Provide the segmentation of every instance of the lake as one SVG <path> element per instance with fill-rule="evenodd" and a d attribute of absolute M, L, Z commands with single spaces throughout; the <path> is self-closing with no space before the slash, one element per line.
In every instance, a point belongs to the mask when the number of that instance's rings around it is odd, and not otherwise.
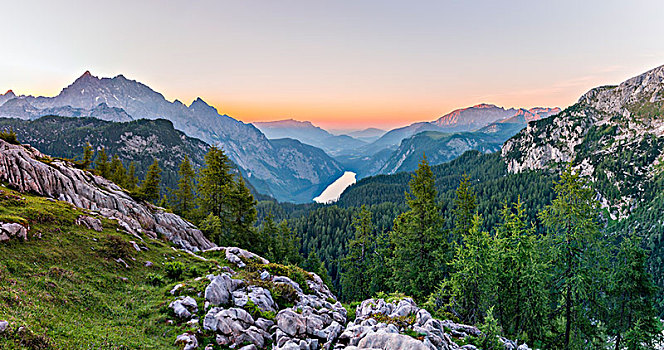
<path fill-rule="evenodd" d="M 345 189 L 356 182 L 356 173 L 348 171 L 347 170 L 344 174 L 327 187 L 319 196 L 314 198 L 313 200 L 318 203 L 322 203 L 327 204 L 332 203 L 337 201 Z"/>

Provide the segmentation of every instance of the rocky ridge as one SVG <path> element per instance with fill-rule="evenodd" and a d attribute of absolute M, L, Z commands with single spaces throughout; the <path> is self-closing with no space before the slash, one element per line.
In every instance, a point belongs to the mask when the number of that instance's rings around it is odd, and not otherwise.
<path fill-rule="evenodd" d="M 480 330 L 474 327 L 434 318 L 426 310 L 419 308 L 411 298 L 387 299 L 368 299 L 357 306 L 355 319 L 348 323 L 346 310 L 317 274 L 307 273 L 304 281 L 297 282 L 279 273 L 288 271 L 248 251 L 234 247 L 217 247 L 202 253 L 218 253 L 236 267 L 233 269 L 226 267 L 223 272 L 197 278 L 196 281 L 206 281 L 204 290 L 197 291 L 184 284 L 179 285 L 170 293 L 174 295 L 169 307 L 179 323 L 193 326 L 192 330 L 177 337 L 176 343 L 188 350 L 204 347 L 211 350 L 214 344 L 245 350 L 262 349 L 294 350 L 305 349 L 418 349 L 437 350 L 460 349 L 478 349 L 473 344 L 457 345 L 481 334 Z M 506 349 L 529 350 L 527 345 L 500 338 Z M 283 295 L 288 295 L 287 301 L 276 302 L 277 296 L 269 290 L 279 294 L 280 300 L 284 300 Z M 204 337 L 215 340 L 209 344 L 203 344 L 200 340 Z M 195 298 L 203 300 L 197 304 Z M 198 315 L 204 315 L 201 320 Z"/>
<path fill-rule="evenodd" d="M 145 202 L 138 202 L 122 189 L 112 182 L 100 176 L 95 175 L 90 172 L 75 168 L 67 161 L 51 158 L 28 145 L 16 145 L 0 140 L 0 181 L 21 192 L 29 192 L 70 203 L 79 208 L 88 210 L 97 215 L 116 220 L 124 230 L 140 239 L 143 234 L 151 238 L 157 238 L 160 234 L 183 249 L 194 252 L 215 247 L 194 225 L 173 214 Z"/>
<path fill-rule="evenodd" d="M 650 191 L 657 168 L 662 161 L 661 154 L 664 143 L 664 66 L 660 66 L 615 86 L 605 86 L 594 88 L 582 96 L 577 103 L 552 117 L 529 123 L 527 127 L 505 143 L 501 154 L 511 172 L 551 168 L 570 161 L 578 171 L 602 185 L 599 189 L 603 205 L 610 209 L 613 218 L 625 218 L 641 200 L 647 199 L 642 196 L 655 191 Z"/>

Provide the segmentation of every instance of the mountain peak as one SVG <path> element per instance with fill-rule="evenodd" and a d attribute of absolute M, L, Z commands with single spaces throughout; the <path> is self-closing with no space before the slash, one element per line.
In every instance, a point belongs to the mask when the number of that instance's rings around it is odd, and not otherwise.
<path fill-rule="evenodd" d="M 12 91 L 11 89 L 7 91 L 3 96 L 16 96 L 13 91 L 13 89 Z"/>
<path fill-rule="evenodd" d="M 471 108 L 483 108 L 481 109 L 488 108 L 499 108 L 495 105 L 486 103 L 481 103 L 476 105 L 475 105 Z"/>
<path fill-rule="evenodd" d="M 89 70 L 86 70 L 81 77 L 91 76 L 89 77 L 93 76 L 92 75 Z"/>

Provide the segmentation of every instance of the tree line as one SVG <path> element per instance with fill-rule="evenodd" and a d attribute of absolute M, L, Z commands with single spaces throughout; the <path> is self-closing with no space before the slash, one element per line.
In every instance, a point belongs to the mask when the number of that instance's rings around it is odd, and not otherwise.
<path fill-rule="evenodd" d="M 464 177 L 455 193 L 452 229 L 446 228 L 437 197 L 433 174 L 425 158 L 412 176 L 405 196 L 408 209 L 395 218 L 392 229 L 385 233 L 375 232 L 371 211 L 364 205 L 353 219 L 354 234 L 342 263 L 341 283 L 342 295 L 348 300 L 362 300 L 382 292 L 400 292 L 412 296 L 434 314 L 442 318 L 458 320 L 526 342 L 532 346 L 549 349 L 572 349 L 605 348 L 611 343 L 617 349 L 650 349 L 660 338 L 662 328 L 655 305 L 656 286 L 647 268 L 648 252 L 644 249 L 641 238 L 633 234 L 624 237 L 606 236 L 596 195 L 589 183 L 568 167 L 554 184 L 555 199 L 538 213 L 537 219 L 544 229 L 540 232 L 526 214 L 526 209 L 520 199 L 511 204 L 503 204 L 499 221 L 490 233 L 482 228 L 483 217 L 477 213 L 477 198 L 468 177 Z M 482 346 L 488 350 L 497 347 L 488 336 Z"/>

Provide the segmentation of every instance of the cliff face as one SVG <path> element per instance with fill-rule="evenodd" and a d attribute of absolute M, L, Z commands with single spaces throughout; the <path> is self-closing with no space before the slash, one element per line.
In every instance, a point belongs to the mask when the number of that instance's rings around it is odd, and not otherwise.
<path fill-rule="evenodd" d="M 545 169 L 569 162 L 579 171 L 597 183 L 604 206 L 609 208 L 614 218 L 625 217 L 641 202 L 651 199 L 654 189 L 655 176 L 662 161 L 662 152 L 664 145 L 664 65 L 630 79 L 616 86 L 605 86 L 594 88 L 580 98 L 577 103 L 552 117 L 529 123 L 527 127 L 509 140 L 503 145 L 502 154 L 510 172 L 518 172 L 535 169 Z"/>
<path fill-rule="evenodd" d="M 144 202 L 137 202 L 118 186 L 104 178 L 83 170 L 77 169 L 67 162 L 51 158 L 27 145 L 16 145 L 0 140 L 0 180 L 19 191 L 32 193 L 68 202 L 79 208 L 90 210 L 110 219 L 117 220 L 120 226 L 129 233 L 139 238 L 144 234 L 152 239 L 161 235 L 183 249 L 194 252 L 215 247 L 195 226 L 176 215 Z"/>

